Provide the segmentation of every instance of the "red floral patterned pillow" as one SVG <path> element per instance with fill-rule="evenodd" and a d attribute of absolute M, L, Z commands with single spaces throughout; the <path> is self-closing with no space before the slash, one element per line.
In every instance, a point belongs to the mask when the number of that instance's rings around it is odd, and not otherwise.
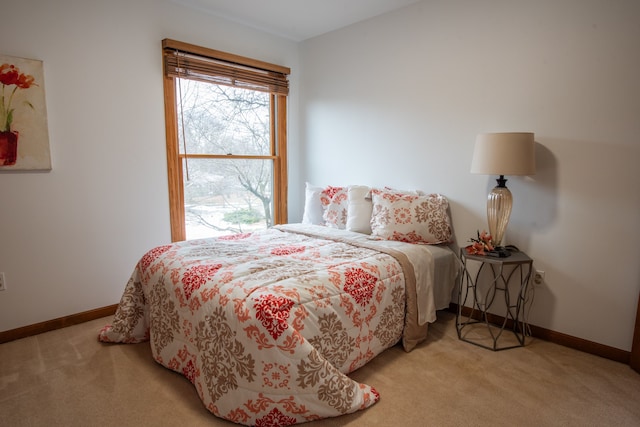
<path fill-rule="evenodd" d="M 348 187 L 337 187 L 327 186 L 322 192 L 320 199 L 324 210 L 323 217 L 326 226 L 341 229 L 345 229 L 347 220 L 348 206 Z"/>
<path fill-rule="evenodd" d="M 373 207 L 371 223 L 372 235 L 384 239 L 402 241 L 410 243 L 433 244 L 445 243 L 450 241 L 452 232 L 451 222 L 447 211 L 448 207 L 448 200 L 444 196 L 439 194 L 417 195 L 374 189 L 371 192 Z"/>

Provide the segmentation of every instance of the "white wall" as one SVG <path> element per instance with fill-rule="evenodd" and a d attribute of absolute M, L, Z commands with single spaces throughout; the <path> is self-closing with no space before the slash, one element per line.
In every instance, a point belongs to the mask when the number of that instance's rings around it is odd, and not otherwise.
<path fill-rule="evenodd" d="M 232 24 L 194 10 L 189 10 L 169 1 L 129 0 L 23 0 L 3 3 L 0 30 L 0 50 L 2 54 L 42 60 L 44 65 L 46 97 L 53 170 L 45 173 L 0 172 L 0 271 L 5 273 L 8 289 L 0 294 L 0 332 L 117 303 L 136 262 L 150 247 L 170 241 L 165 146 L 161 50 L 161 39 L 170 38 L 292 67 L 291 85 L 296 93 L 297 44 Z M 289 134 L 296 134 L 296 95 L 290 99 L 292 126 Z M 295 177 L 296 149 L 291 151 L 294 167 L 290 173 Z"/>
<path fill-rule="evenodd" d="M 430 0 L 304 42 L 301 49 L 301 112 L 307 179 L 318 185 L 363 184 L 414 188 L 443 193 L 449 197 L 457 241 L 461 246 L 480 229 L 486 228 L 485 199 L 496 178 L 468 173 L 476 133 L 496 131 L 532 131 L 536 134 L 538 170 L 533 178 L 508 177 L 515 204 L 507 234 L 508 243 L 517 245 L 534 259 L 536 269 L 546 270 L 546 284 L 537 288 L 530 321 L 537 326 L 629 351 L 640 287 L 640 188 L 640 79 L 640 3 L 635 0 L 501 1 Z"/>
<path fill-rule="evenodd" d="M 536 132 L 538 172 L 534 178 L 510 177 L 508 182 L 516 202 L 507 239 L 529 253 L 547 276 L 547 284 L 538 288 L 530 321 L 539 326 L 629 351 L 640 284 L 639 163 L 640 107 L 640 3 L 634 0 L 598 1 L 427 1 L 297 45 L 166 1 L 23 0 L 2 5 L 5 19 L 0 27 L 0 53 L 43 60 L 53 169 L 46 173 L 0 173 L 0 271 L 5 273 L 9 290 L 0 293 L 0 332 L 116 303 L 137 260 L 148 248 L 170 241 L 166 176 L 160 39 L 172 38 L 292 67 L 289 130 L 290 221 L 300 220 L 304 179 L 320 184 L 360 183 L 440 191 L 450 198 L 457 241 L 463 246 L 478 228 L 485 228 L 485 197 L 494 183 L 490 177 L 468 174 L 475 134 L 485 131 L 531 131 Z M 383 77 L 388 84 L 374 88 Z"/>

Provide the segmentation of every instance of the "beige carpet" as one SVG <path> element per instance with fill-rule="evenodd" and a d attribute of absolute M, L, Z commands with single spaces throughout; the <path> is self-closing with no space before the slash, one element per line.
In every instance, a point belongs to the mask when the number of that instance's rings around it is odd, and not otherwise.
<path fill-rule="evenodd" d="M 494 352 L 458 340 L 455 331 L 455 316 L 448 312 L 439 312 L 439 320 L 431 327 L 429 340 L 408 354 L 399 347 L 391 348 L 351 375 L 354 379 L 376 386 L 382 399 L 370 409 L 353 414 L 306 424 L 311 427 L 344 426 L 640 426 L 640 375 L 625 365 L 536 339 L 528 339 L 527 347 Z M 190 382 L 152 361 L 148 344 L 128 345 L 103 345 L 96 340 L 97 331 L 111 319 L 105 318 L 83 324 L 0 345 L 0 426 L 231 426 L 236 425 L 214 417 L 203 406 Z"/>

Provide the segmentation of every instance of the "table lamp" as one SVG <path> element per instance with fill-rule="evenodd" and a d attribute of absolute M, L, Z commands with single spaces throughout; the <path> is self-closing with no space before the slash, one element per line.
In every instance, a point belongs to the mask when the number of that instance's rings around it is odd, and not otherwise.
<path fill-rule="evenodd" d="M 505 175 L 535 175 L 535 149 L 534 134 L 525 132 L 514 132 L 512 133 L 486 133 L 477 135 L 471 167 L 471 173 L 477 174 L 498 175 L 497 184 L 488 195 L 487 208 L 487 215 L 489 230 L 492 237 L 493 246 L 500 247 L 508 224 L 512 208 L 513 200 L 512 194 L 506 186 Z"/>

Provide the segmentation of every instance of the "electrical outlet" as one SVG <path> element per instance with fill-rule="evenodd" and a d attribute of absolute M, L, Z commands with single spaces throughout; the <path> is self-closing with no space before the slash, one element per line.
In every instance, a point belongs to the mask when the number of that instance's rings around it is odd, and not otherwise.
<path fill-rule="evenodd" d="M 4 272 L 0 272 L 0 291 L 2 291 L 6 290 L 6 282 Z"/>
<path fill-rule="evenodd" d="M 536 270 L 535 272 L 534 281 L 535 284 L 540 284 L 544 282 L 545 276 L 545 271 L 540 270 Z"/>

